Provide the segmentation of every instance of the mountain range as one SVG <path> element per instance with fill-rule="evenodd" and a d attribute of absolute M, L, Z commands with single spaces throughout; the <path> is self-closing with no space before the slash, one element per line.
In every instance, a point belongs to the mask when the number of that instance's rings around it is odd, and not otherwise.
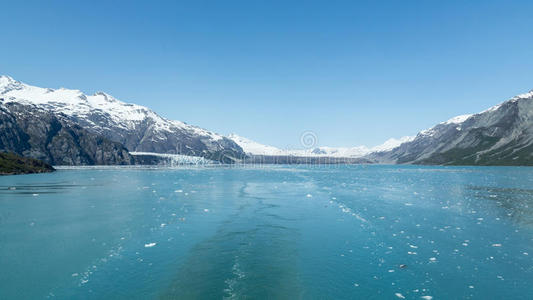
<path fill-rule="evenodd" d="M 391 150 L 406 142 L 413 140 L 416 137 L 408 136 L 397 139 L 392 138 L 386 141 L 382 144 L 371 148 L 365 146 L 345 147 L 329 147 L 325 146 L 317 147 L 310 147 L 306 149 L 281 149 L 276 147 L 265 145 L 233 133 L 227 137 L 231 139 L 241 147 L 245 153 L 251 155 L 274 156 L 290 156 L 313 157 L 327 157 L 358 158 L 376 152 L 382 152 Z"/>
<path fill-rule="evenodd" d="M 319 156 L 361 158 L 357 163 L 364 162 L 386 164 L 417 164 L 440 165 L 533 165 L 533 91 L 519 95 L 479 113 L 468 115 L 460 115 L 426 130 L 421 131 L 414 137 L 407 136 L 398 140 L 390 139 L 382 145 L 371 148 L 364 147 L 342 148 L 321 147 L 295 151 L 291 150 L 283 150 L 270 146 L 266 146 L 234 134 L 229 136 L 250 155 L 263 156 L 303 156 L 310 157 Z"/>
<path fill-rule="evenodd" d="M 235 134 L 226 137 L 210 131 L 178 121 L 166 119 L 146 107 L 123 102 L 103 92 L 87 95 L 78 90 L 40 88 L 23 83 L 8 76 L 0 76 L 0 150 L 42 160 L 52 165 L 109 165 L 153 162 L 176 155 L 181 158 L 191 156 L 224 163 L 259 161 L 283 163 L 324 162 L 324 158 L 333 158 L 328 162 L 339 163 L 435 164 L 442 165 L 533 165 L 533 91 L 513 98 L 477 114 L 459 116 L 420 132 L 414 137 L 407 136 L 400 139 L 390 139 L 382 145 L 371 148 L 361 146 L 340 148 L 326 147 L 311 147 L 301 150 L 287 150 L 261 144 Z M 150 153 L 156 153 L 155 158 L 146 159 Z M 143 154 L 140 161 L 137 153 Z"/>
<path fill-rule="evenodd" d="M 379 163 L 385 163 L 445 165 L 533 165 L 533 90 L 513 98 L 479 113 L 471 115 L 462 115 L 441 123 L 427 130 L 423 130 L 411 141 L 404 143 L 389 151 L 369 154 L 368 157 Z"/>

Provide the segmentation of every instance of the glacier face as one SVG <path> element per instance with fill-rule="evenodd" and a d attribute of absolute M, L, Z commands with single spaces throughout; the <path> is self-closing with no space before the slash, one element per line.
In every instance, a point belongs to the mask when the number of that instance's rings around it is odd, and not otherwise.
<path fill-rule="evenodd" d="M 164 118 L 144 106 L 122 102 L 108 94 L 99 91 L 93 95 L 87 95 L 78 90 L 67 89 L 63 88 L 57 89 L 42 88 L 26 84 L 7 76 L 0 76 L 0 96 L 4 103 L 16 102 L 22 104 L 31 104 L 56 114 L 60 114 L 91 132 L 123 144 L 129 151 L 180 154 L 213 158 L 230 158 L 244 155 L 242 149 L 230 139 L 204 129 L 181 122 Z"/>

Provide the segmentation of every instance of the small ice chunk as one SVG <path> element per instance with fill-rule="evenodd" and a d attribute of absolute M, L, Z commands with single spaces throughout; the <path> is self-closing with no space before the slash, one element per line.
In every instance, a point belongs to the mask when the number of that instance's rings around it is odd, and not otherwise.
<path fill-rule="evenodd" d="M 311 198 L 313 196 L 311 194 L 307 194 L 306 196 L 307 198 Z"/>
<path fill-rule="evenodd" d="M 153 242 L 152 243 L 148 243 L 143 246 L 146 248 L 148 248 L 156 246 L 157 243 Z"/>
<path fill-rule="evenodd" d="M 176 193 L 181 193 L 184 191 L 180 189 L 178 190 L 173 191 Z"/>
<path fill-rule="evenodd" d="M 429 300 L 433 299 L 433 297 L 431 296 L 421 296 L 422 299 Z"/>
<path fill-rule="evenodd" d="M 404 297 L 401 293 L 395 293 L 395 296 L 401 299 L 405 299 L 405 295 Z"/>
<path fill-rule="evenodd" d="M 428 259 L 430 260 L 428 261 L 432 262 L 436 262 L 438 260 L 434 257 L 432 257 Z"/>
<path fill-rule="evenodd" d="M 39 196 L 39 194 L 35 193 L 31 195 L 33 196 L 36 197 L 34 196 Z"/>
<path fill-rule="evenodd" d="M 79 276 L 79 274 L 78 273 L 74 273 L 70 276 L 75 277 Z"/>
<path fill-rule="evenodd" d="M 209 209 L 205 208 L 207 209 L 203 209 L 204 212 L 209 212 Z"/>
<path fill-rule="evenodd" d="M 492 244 L 492 247 L 500 247 L 503 245 L 499 243 L 494 243 L 496 244 Z"/>

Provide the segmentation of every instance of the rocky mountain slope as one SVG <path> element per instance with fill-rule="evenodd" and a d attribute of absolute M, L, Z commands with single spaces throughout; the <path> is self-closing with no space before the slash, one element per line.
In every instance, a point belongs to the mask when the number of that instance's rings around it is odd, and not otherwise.
<path fill-rule="evenodd" d="M 482 112 L 471 115 L 458 116 L 419 133 L 414 140 L 402 144 L 398 147 L 390 151 L 370 154 L 368 158 L 384 163 L 395 163 L 453 165 L 533 165 L 533 91 L 520 95 Z"/>
<path fill-rule="evenodd" d="M 105 93 L 99 92 L 92 95 L 87 95 L 78 90 L 64 89 L 50 89 L 31 86 L 15 80 L 7 76 L 0 76 L 0 98 L 4 98 L 4 103 L 32 104 L 55 114 L 61 114 L 67 119 L 90 132 L 122 144 L 130 151 L 181 154 L 204 157 L 225 162 L 231 161 L 236 157 L 244 156 L 242 149 L 231 140 L 215 133 L 182 122 L 165 119 L 146 107 L 123 102 Z"/>
<path fill-rule="evenodd" d="M 121 165 L 133 163 L 133 158 L 121 144 L 92 133 L 75 124 L 63 115 L 51 113 L 35 105 L 25 105 L 18 103 L 4 103 L 0 99 L 0 151 L 11 152 L 30 158 L 38 159 L 53 165 Z"/>

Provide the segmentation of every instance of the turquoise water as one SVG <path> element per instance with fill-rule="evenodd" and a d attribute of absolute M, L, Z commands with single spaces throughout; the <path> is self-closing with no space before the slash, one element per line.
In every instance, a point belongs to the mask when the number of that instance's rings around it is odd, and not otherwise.
<path fill-rule="evenodd" d="M 533 294 L 533 168 L 501 167 L 339 166 L 319 167 L 266 166 L 253 168 L 226 167 L 169 169 L 93 169 L 63 170 L 50 174 L 0 177 L 0 299 L 265 299 L 452 299 L 531 299 Z"/>

